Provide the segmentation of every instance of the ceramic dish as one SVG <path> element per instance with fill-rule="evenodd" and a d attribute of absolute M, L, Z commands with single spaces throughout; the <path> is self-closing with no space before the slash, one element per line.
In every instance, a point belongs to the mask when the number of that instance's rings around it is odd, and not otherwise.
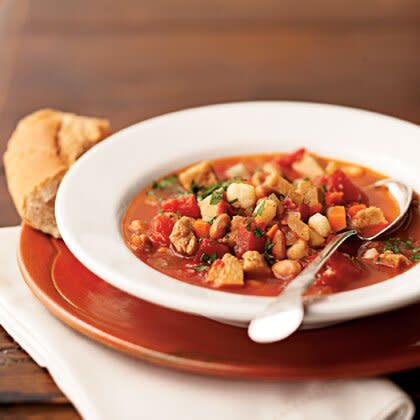
<path fill-rule="evenodd" d="M 103 344 L 156 364 L 197 373 L 230 377 L 299 380 L 338 378 L 378 375 L 416 367 L 420 365 L 419 328 L 415 321 L 420 315 L 420 305 L 415 305 L 396 311 L 320 330 L 301 331 L 279 343 L 260 345 L 249 340 L 245 330 L 224 325 L 204 318 L 166 309 L 126 294 L 100 279 L 78 262 L 62 241 L 56 239 L 23 225 L 18 253 L 19 264 L 25 280 L 35 295 L 55 316 L 76 330 Z M 399 332 L 389 335 L 390 330 Z"/>
<path fill-rule="evenodd" d="M 116 287 L 135 296 L 166 307 L 234 323 L 245 323 L 270 302 L 271 298 L 239 295 L 203 288 L 175 280 L 154 270 L 137 259 L 125 245 L 121 231 L 121 219 L 126 207 L 136 193 L 157 178 L 173 170 L 199 160 L 248 153 L 287 152 L 303 146 L 316 153 L 360 164 L 403 180 L 419 191 L 420 185 L 416 168 L 420 147 L 420 127 L 406 122 L 369 112 L 328 105 L 285 102 L 254 102 L 211 106 L 178 112 L 149 120 L 130 127 L 114 135 L 84 155 L 65 176 L 57 195 L 56 208 L 57 223 L 64 240 L 71 251 L 87 268 Z M 385 311 L 415 302 L 420 296 L 420 277 L 418 266 L 390 280 L 360 289 L 333 294 L 309 306 L 304 321 L 305 327 L 315 327 Z"/>

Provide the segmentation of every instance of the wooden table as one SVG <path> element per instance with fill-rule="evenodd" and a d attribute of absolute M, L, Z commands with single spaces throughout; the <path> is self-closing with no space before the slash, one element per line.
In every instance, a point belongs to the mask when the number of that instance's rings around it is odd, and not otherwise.
<path fill-rule="evenodd" d="M 420 123 L 420 3 L 416 0 L 355 0 L 351 2 L 272 0 L 177 0 L 129 0 L 117 2 L 110 0 L 59 2 L 55 0 L 0 0 L 0 153 L 4 152 L 7 138 L 20 116 L 45 106 L 82 113 L 109 117 L 115 130 L 158 114 L 186 107 L 229 101 L 264 99 L 280 99 L 328 102 L 374 110 Z M 25 418 L 34 413 L 40 418 L 78 418 L 77 414 L 56 386 L 46 371 L 38 367 L 0 327 L 0 417 Z M 3 166 L 0 166 L 0 226 L 16 224 L 20 221 L 7 194 Z M 420 404 L 420 374 L 418 370 L 391 376 Z"/>

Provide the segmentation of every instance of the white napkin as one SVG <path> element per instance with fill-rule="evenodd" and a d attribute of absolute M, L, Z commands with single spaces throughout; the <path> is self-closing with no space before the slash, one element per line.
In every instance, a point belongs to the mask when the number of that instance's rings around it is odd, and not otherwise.
<path fill-rule="evenodd" d="M 233 420 L 292 420 L 309 419 L 408 420 L 414 417 L 414 407 L 409 397 L 391 382 L 385 379 L 363 379 L 339 381 L 279 382 L 242 381 L 207 377 L 178 372 L 150 365 L 102 346 L 74 331 L 57 320 L 36 300 L 21 278 L 16 263 L 15 251 L 17 247 L 19 227 L 0 229 L 0 323 L 8 332 L 41 366 L 46 367 L 60 388 L 85 419 L 99 420 L 116 419 Z"/>

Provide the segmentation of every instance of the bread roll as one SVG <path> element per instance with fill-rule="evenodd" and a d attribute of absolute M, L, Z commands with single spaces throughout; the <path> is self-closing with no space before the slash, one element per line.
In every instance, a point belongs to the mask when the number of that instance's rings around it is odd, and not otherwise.
<path fill-rule="evenodd" d="M 58 187 L 62 178 L 68 169 L 84 152 L 107 136 L 110 132 L 109 121 L 102 119 L 90 118 L 48 109 L 44 109 L 33 113 L 24 118 L 19 122 L 8 143 L 4 159 L 8 188 L 18 212 L 25 223 L 57 238 L 60 236 L 56 223 L 54 211 L 55 198 Z"/>

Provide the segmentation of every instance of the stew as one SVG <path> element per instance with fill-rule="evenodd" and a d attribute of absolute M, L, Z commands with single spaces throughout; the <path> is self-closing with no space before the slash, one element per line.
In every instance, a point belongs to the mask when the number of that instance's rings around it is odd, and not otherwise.
<path fill-rule="evenodd" d="M 385 177 L 365 167 L 317 156 L 299 148 L 295 153 L 232 157 L 200 162 L 159 179 L 138 194 L 128 208 L 123 219 L 123 232 L 127 245 L 144 263 L 176 279 L 200 286 L 238 293 L 269 296 L 278 294 L 320 251 L 339 232 L 353 227 L 371 234 L 398 217 L 398 205 L 385 187 L 372 188 L 370 184 Z M 419 206 L 415 198 L 407 221 L 399 231 L 384 239 L 366 242 L 353 238 L 344 243 L 328 261 L 306 293 L 320 295 L 358 288 L 388 279 L 410 268 L 420 260 L 420 229 Z"/>

